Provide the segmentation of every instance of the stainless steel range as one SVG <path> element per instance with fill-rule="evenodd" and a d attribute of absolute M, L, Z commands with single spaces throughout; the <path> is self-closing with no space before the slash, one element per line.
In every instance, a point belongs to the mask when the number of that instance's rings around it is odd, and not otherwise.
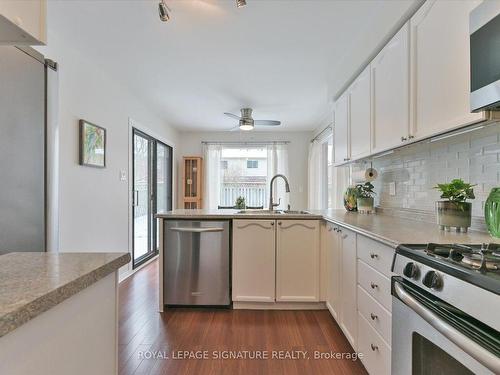
<path fill-rule="evenodd" d="M 392 374 L 500 374 L 500 244 L 466 245 L 452 245 L 428 244 L 426 245 L 401 245 L 397 248 L 393 263 L 392 270 L 397 276 L 392 277 L 392 312 L 393 316 L 392 331 Z"/>

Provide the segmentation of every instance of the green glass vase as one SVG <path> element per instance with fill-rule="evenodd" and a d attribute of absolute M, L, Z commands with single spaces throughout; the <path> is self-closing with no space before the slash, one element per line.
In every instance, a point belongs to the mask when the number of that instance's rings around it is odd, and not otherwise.
<path fill-rule="evenodd" d="M 497 187 L 492 189 L 486 201 L 484 210 L 485 214 L 485 219 L 488 231 L 491 235 L 495 237 L 500 238 L 500 188 Z"/>

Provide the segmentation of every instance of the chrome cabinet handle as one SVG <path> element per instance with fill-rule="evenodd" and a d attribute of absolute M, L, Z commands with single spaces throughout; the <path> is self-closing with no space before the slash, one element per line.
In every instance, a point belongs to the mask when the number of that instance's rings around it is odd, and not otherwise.
<path fill-rule="evenodd" d="M 371 260 L 372 259 L 378 258 L 378 254 L 374 253 L 370 253 Z"/>
<path fill-rule="evenodd" d="M 372 320 L 374 320 L 378 319 L 378 316 L 373 313 L 371 313 L 370 316 Z"/>
<path fill-rule="evenodd" d="M 139 206 L 139 192 L 138 190 L 134 190 L 133 193 L 133 206 Z"/>
<path fill-rule="evenodd" d="M 178 227 L 176 228 L 170 228 L 170 230 L 177 232 L 185 232 L 196 233 L 215 232 L 219 232 L 224 231 L 224 228 L 219 228 L 215 227 L 211 228 L 198 228 L 182 227 Z"/>
<path fill-rule="evenodd" d="M 378 285 L 373 282 L 371 282 L 370 285 L 372 289 L 378 288 Z"/>
<path fill-rule="evenodd" d="M 351 158 L 345 158 L 342 160 L 347 161 L 351 160 L 349 159 Z"/>
<path fill-rule="evenodd" d="M 272 226 L 276 225 L 275 224 L 273 220 L 270 224 Z"/>
<path fill-rule="evenodd" d="M 500 358 L 488 351 L 452 326 L 414 299 L 409 293 L 405 291 L 402 285 L 398 282 L 394 282 L 394 291 L 399 299 L 439 332 L 460 348 L 489 369 L 494 373 L 500 373 Z"/>
<path fill-rule="evenodd" d="M 371 344 L 370 344 L 372 352 L 373 351 L 378 351 L 379 349 L 377 345 Z"/>
<path fill-rule="evenodd" d="M 402 135 L 401 140 L 402 142 L 407 141 L 408 138 L 403 136 Z"/>
<path fill-rule="evenodd" d="M 409 134 L 408 139 L 412 139 L 416 137 L 414 135 L 410 135 Z"/>

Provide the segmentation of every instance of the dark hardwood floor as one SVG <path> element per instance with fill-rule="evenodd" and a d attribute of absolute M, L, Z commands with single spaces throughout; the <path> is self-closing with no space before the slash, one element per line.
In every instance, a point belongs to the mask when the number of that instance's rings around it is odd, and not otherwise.
<path fill-rule="evenodd" d="M 157 310 L 158 278 L 158 261 L 154 261 L 123 282 L 120 287 L 119 330 L 119 375 L 140 374 L 291 374 L 367 374 L 359 360 L 345 359 L 314 359 L 315 351 L 323 352 L 352 353 L 352 349 L 328 311 L 280 311 L 175 309 L 159 314 Z M 245 356 L 267 355 L 269 359 L 219 359 L 213 357 L 231 354 Z M 178 356 L 197 355 L 208 356 L 209 359 L 182 359 Z M 272 357 L 289 354 L 299 359 L 277 359 Z"/>

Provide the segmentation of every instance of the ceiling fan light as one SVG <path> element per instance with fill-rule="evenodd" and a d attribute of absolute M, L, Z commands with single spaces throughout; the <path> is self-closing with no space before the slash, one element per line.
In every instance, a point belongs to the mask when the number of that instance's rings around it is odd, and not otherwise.
<path fill-rule="evenodd" d="M 159 3 L 158 8 L 159 16 L 161 21 L 166 22 L 170 19 L 170 17 L 167 6 L 166 5 L 164 2 L 164 0 L 161 0 Z"/>
<path fill-rule="evenodd" d="M 236 0 L 236 4 L 237 8 L 239 8 L 243 7 L 247 5 L 246 2 L 246 0 Z"/>
<path fill-rule="evenodd" d="M 253 125 L 245 124 L 244 124 L 239 126 L 240 130 L 247 131 L 253 130 L 254 126 Z"/>

